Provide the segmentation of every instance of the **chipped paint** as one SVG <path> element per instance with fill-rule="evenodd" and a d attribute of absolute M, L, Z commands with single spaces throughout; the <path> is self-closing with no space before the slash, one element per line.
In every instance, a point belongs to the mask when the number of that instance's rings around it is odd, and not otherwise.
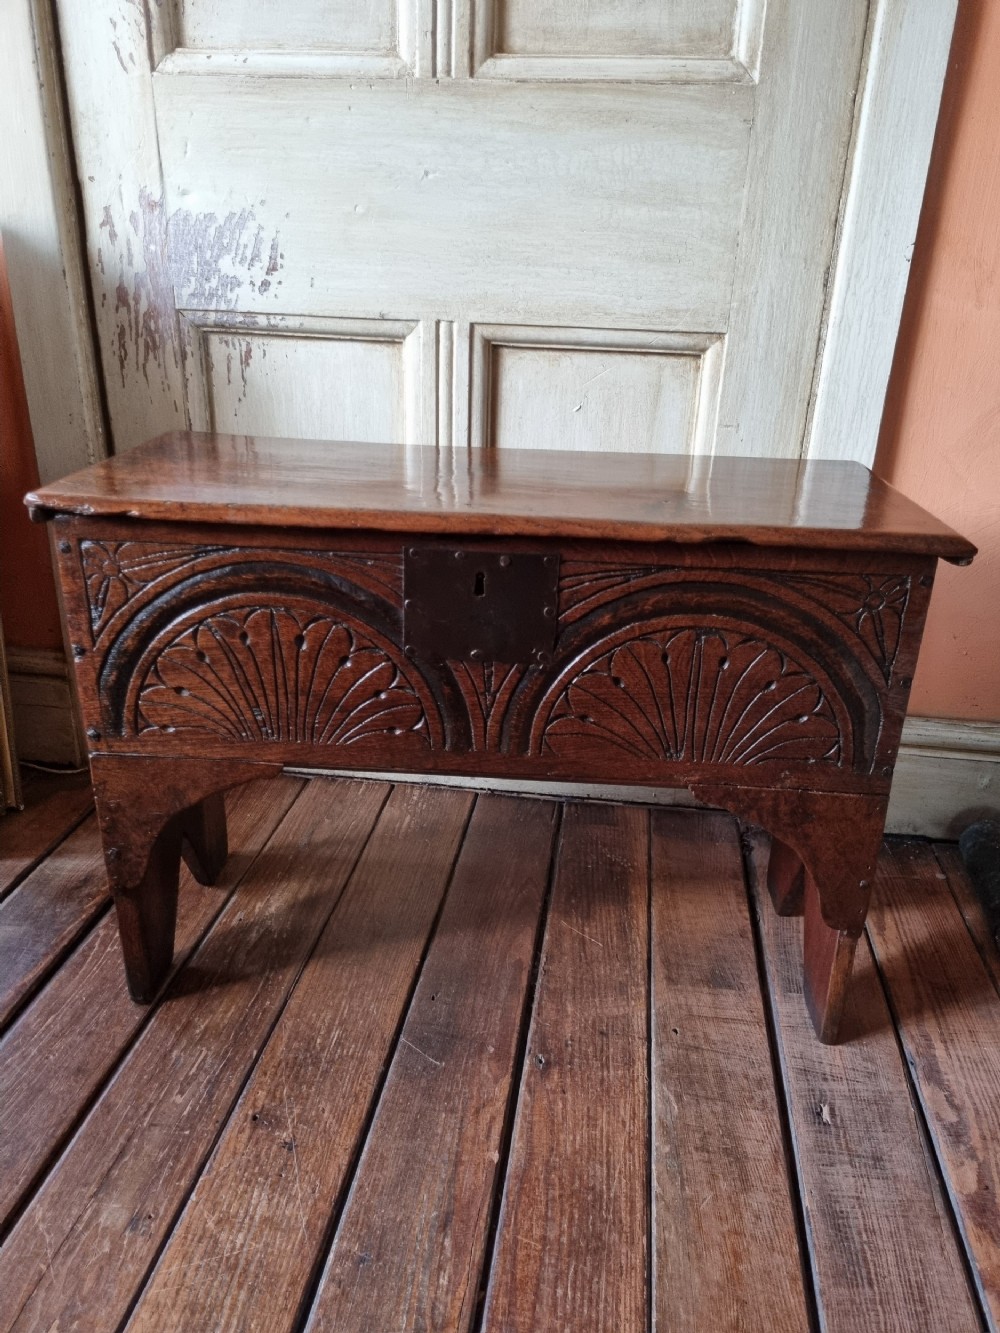
<path fill-rule="evenodd" d="M 257 338 L 233 335 L 219 335 L 210 340 L 206 351 L 211 380 L 216 368 L 216 362 L 212 345 L 226 354 L 226 384 L 232 387 L 234 371 L 238 366 L 241 386 L 237 398 L 238 402 L 246 401 L 248 391 L 248 372 L 256 354 L 261 361 L 266 360 L 267 352 L 266 343 Z M 259 344 L 255 348 L 255 341 Z"/>
<path fill-rule="evenodd" d="M 238 212 L 230 212 L 221 221 L 214 212 L 194 213 L 181 208 L 171 215 L 168 226 L 171 266 L 179 305 L 194 309 L 235 309 L 244 285 L 253 290 L 267 291 L 271 276 L 280 266 L 279 234 L 272 235 L 266 266 L 264 262 L 265 233 L 252 209 L 246 208 Z M 257 271 L 262 275 L 259 282 L 254 281 Z"/>
<path fill-rule="evenodd" d="M 102 307 L 113 297 L 112 353 L 125 388 L 130 375 L 139 370 L 148 384 L 155 375 L 168 385 L 167 363 L 179 368 L 183 357 L 176 310 L 236 310 L 245 291 L 266 295 L 284 260 L 277 231 L 270 238 L 251 208 L 229 213 L 220 220 L 215 213 L 177 209 L 166 218 L 162 199 L 143 189 L 136 209 L 104 207 L 99 229 L 103 239 L 96 252 L 95 269 L 99 271 Z M 252 350 L 239 358 L 244 387 Z"/>

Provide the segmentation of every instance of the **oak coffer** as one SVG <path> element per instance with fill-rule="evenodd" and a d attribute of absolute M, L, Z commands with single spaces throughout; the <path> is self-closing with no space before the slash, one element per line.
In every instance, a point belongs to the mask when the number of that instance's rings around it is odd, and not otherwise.
<path fill-rule="evenodd" d="M 441 774 L 681 786 L 771 832 L 770 887 L 779 911 L 805 910 L 806 993 L 820 1037 L 836 1039 L 856 940 L 864 922 L 906 704 L 938 558 L 967 563 L 976 552 L 968 542 L 854 463 L 348 444 L 173 433 L 31 494 L 33 516 L 51 520 L 110 882 L 115 896 L 129 986 L 137 1001 L 151 1000 L 171 964 L 179 859 L 209 882 L 226 859 L 222 790 L 287 765 Z"/>

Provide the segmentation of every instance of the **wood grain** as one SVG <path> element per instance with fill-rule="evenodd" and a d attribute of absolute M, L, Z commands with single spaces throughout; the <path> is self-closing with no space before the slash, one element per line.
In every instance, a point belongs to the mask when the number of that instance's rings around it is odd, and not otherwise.
<path fill-rule="evenodd" d="M 0 899 L 4 898 L 29 871 L 75 828 L 93 805 L 89 782 L 82 777 L 64 785 L 61 781 L 51 785 L 40 782 L 27 782 L 24 789 L 25 809 L 8 815 L 0 821 Z"/>
<path fill-rule="evenodd" d="M 470 1330 L 475 1315 L 492 1199 L 498 1176 L 505 1116 L 512 1080 L 541 909 L 548 879 L 556 805 L 483 794 L 470 824 L 446 904 L 401 1033 L 392 1065 L 307 1326 L 310 1332 L 365 1333 L 374 1328 Z M 498 848 L 517 846 L 517 857 L 498 856 Z"/>
<path fill-rule="evenodd" d="M 868 933 L 890 997 L 901 1040 L 934 1146 L 948 1181 L 971 1262 L 993 1322 L 1000 1325 L 1000 1079 L 1000 1000 L 996 985 L 962 919 L 930 844 L 893 840 L 880 863 Z"/>
<path fill-rule="evenodd" d="M 69 948 L 110 903 L 99 833 L 95 819 L 89 818 L 73 832 L 0 905 L 0 1030 L 48 972 L 56 966 Z"/>
<path fill-rule="evenodd" d="M 773 912 L 765 886 L 766 840 L 754 833 L 754 895 L 794 1150 L 794 1162 L 805 1219 L 808 1256 L 823 1326 L 838 1333 L 907 1333 L 927 1329 L 966 1333 L 981 1326 L 929 1147 L 910 1093 L 886 1001 L 866 941 L 859 949 L 844 1022 L 846 1042 L 836 1047 L 817 1044 L 803 1004 L 801 923 Z"/>
<path fill-rule="evenodd" d="M 128 1329 L 184 1332 L 216 1325 L 274 1333 L 295 1328 L 299 1302 L 321 1258 L 331 1215 L 349 1182 L 355 1154 L 464 831 L 473 797 L 465 792 L 400 787 L 393 790 L 378 825 L 285 1010 L 135 1310 Z"/>
<path fill-rule="evenodd" d="M 577 805 L 565 811 L 505 1189 L 482 1327 L 485 1333 L 532 1333 L 540 1329 L 634 1333 L 646 1329 L 649 1252 L 648 923 L 648 814 L 640 809 Z"/>
<path fill-rule="evenodd" d="M 0 1235 L 52 1153 L 59 1147 L 147 1019 L 149 1011 L 132 1004 L 123 985 L 121 951 L 114 916 L 105 915 L 8 1031 L 0 1045 Z M 229 801 L 232 852 L 222 877 L 211 889 L 198 885 L 190 875 L 182 875 L 177 942 L 173 973 L 181 968 L 302 790 L 302 780 L 284 777 L 268 782 L 252 784 L 233 793 Z"/>
<path fill-rule="evenodd" d="M 652 1306 L 655 1333 L 740 1333 L 802 1330 L 809 1325 L 779 1110 L 780 1093 L 775 1088 L 735 820 L 715 813 L 656 811 L 651 818 L 652 961 L 653 1243 Z"/>
<path fill-rule="evenodd" d="M 105 1095 L 99 1100 L 57 1166 L 10 1234 L 0 1258 L 0 1290 L 6 1292 L 0 1327 L 24 1329 L 63 1325 L 105 1330 L 121 1321 L 214 1142 L 218 1122 L 229 1110 L 329 916 L 383 805 L 384 788 L 364 783 L 347 802 L 340 784 L 312 784 L 292 807 L 271 842 L 184 971 L 183 981 L 157 1010 Z"/>
<path fill-rule="evenodd" d="M 573 537 L 629 541 L 721 542 L 734 539 L 765 546 L 799 546 L 813 549 L 903 551 L 968 561 L 976 552 L 972 544 L 855 463 L 717 457 L 707 471 L 692 470 L 688 459 L 671 455 L 582 453 L 568 470 L 563 452 L 530 449 L 474 450 L 459 456 L 448 450 L 173 432 L 29 494 L 26 504 L 43 512 L 158 520 L 427 533 Z"/>

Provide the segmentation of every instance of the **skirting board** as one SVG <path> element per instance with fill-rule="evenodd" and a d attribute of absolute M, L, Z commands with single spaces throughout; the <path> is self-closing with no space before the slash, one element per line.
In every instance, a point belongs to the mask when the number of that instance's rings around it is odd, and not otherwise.
<path fill-rule="evenodd" d="M 66 662 L 62 653 L 56 650 L 31 650 L 8 648 L 7 657 L 16 749 L 19 760 L 80 768 L 86 761 L 80 735 L 72 687 Z"/>
<path fill-rule="evenodd" d="M 896 767 L 887 820 L 887 832 L 954 840 L 967 825 L 986 813 L 1000 816 L 1000 723 L 981 723 L 928 718 L 911 718 L 906 721 Z M 544 783 L 487 778 L 481 779 L 434 777 L 302 768 L 291 770 L 308 776 L 320 772 L 333 776 L 378 778 L 402 782 L 420 782 L 552 798 L 568 796 L 592 800 L 683 806 L 698 805 L 687 789 L 665 789 L 597 784 Z"/>

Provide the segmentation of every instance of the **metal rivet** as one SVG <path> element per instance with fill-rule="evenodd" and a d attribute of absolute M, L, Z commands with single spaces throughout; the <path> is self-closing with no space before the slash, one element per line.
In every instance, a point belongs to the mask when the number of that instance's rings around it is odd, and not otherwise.
<path fill-rule="evenodd" d="M 859 883 L 859 888 L 863 889 L 867 889 L 869 886 L 869 880 L 861 880 Z"/>
<path fill-rule="evenodd" d="M 554 614 L 554 608 L 551 606 L 545 606 L 543 609 L 543 614 L 545 618 L 549 619 L 553 618 Z"/>
<path fill-rule="evenodd" d="M 67 554 L 71 553 L 72 548 L 70 543 L 67 541 L 61 541 L 59 544 L 59 551 L 63 554 Z"/>
<path fill-rule="evenodd" d="M 86 650 L 81 644 L 72 644 L 72 650 L 73 656 L 77 658 L 82 658 L 85 654 Z"/>
<path fill-rule="evenodd" d="M 408 598 L 404 600 L 403 605 L 404 609 L 412 608 L 413 602 L 413 598 Z"/>
<path fill-rule="evenodd" d="M 454 552 L 454 559 L 459 560 L 464 559 L 465 554 L 464 551 L 458 550 Z"/>
<path fill-rule="evenodd" d="M 483 653 L 481 649 L 477 648 L 471 648 L 469 655 L 472 660 L 478 660 L 483 657 Z"/>
<path fill-rule="evenodd" d="M 121 854 L 119 847 L 112 847 L 107 849 L 106 854 L 106 859 L 111 861 L 118 860 Z"/>
<path fill-rule="evenodd" d="M 419 548 L 410 548 L 408 553 L 411 558 L 416 558 L 419 554 Z"/>
<path fill-rule="evenodd" d="M 883 776 L 890 777 L 892 776 L 893 770 L 891 766 L 886 766 L 882 768 L 881 772 Z"/>
<path fill-rule="evenodd" d="M 91 727 L 86 730 L 87 737 L 92 740 L 99 740 L 101 734 L 98 729 Z"/>
<path fill-rule="evenodd" d="M 929 575 L 923 575 L 919 580 L 920 586 L 927 588 L 931 587 L 933 582 L 933 576 Z"/>
<path fill-rule="evenodd" d="M 416 650 L 413 644 L 407 644 L 404 649 L 405 655 L 411 658 L 416 657 Z"/>
<path fill-rule="evenodd" d="M 511 560 L 509 556 L 505 555 L 501 555 L 499 559 L 499 563 L 500 567 L 505 568 L 509 567 Z"/>
<path fill-rule="evenodd" d="M 912 678 L 907 676 L 900 678 L 899 685 L 904 689 L 909 689 L 912 684 Z"/>
<path fill-rule="evenodd" d="M 549 653 L 540 650 L 535 655 L 535 660 L 539 666 L 546 666 L 552 661 L 551 656 Z"/>

